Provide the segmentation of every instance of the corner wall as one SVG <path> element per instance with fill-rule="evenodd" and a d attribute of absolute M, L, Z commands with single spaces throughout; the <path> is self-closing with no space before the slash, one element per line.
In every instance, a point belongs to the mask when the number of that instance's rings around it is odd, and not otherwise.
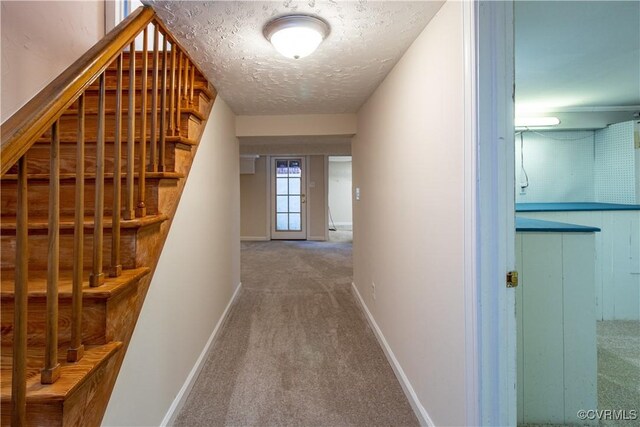
<path fill-rule="evenodd" d="M 358 113 L 358 131 L 352 142 L 353 162 L 353 185 L 361 190 L 360 201 L 354 201 L 354 282 L 368 309 L 407 378 L 427 416 L 424 421 L 440 425 L 466 425 L 465 377 L 464 249 L 464 119 L 463 4 L 449 0 L 439 11 Z"/>
<path fill-rule="evenodd" d="M 141 426 L 160 425 L 213 332 L 240 281 L 240 220 L 238 142 L 235 136 L 235 116 L 219 96 L 215 102 L 196 155 L 175 216 L 106 412 L 103 424 L 111 426 Z"/>
<path fill-rule="evenodd" d="M 1 57 L 1 112 L 0 123 L 8 118 L 82 55 L 105 35 L 104 26 L 104 1 L 1 1 L 1 38 L 2 42 Z"/>

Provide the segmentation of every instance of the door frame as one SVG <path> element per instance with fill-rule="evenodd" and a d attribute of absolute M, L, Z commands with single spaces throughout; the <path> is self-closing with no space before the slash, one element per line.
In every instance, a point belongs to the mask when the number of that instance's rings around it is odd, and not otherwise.
<path fill-rule="evenodd" d="M 269 178 L 267 183 L 269 190 L 269 202 L 267 203 L 270 240 L 307 240 L 309 233 L 308 227 L 309 225 L 309 210 L 308 202 L 309 198 L 308 189 L 308 156 L 301 155 L 274 155 L 268 157 L 269 165 Z M 301 175 L 301 194 L 304 201 L 301 200 L 301 232 L 296 231 L 280 232 L 276 231 L 276 207 L 274 199 L 276 195 L 276 169 L 274 163 L 278 160 L 300 160 L 302 172 Z"/>
<path fill-rule="evenodd" d="M 465 260 L 464 283 L 465 307 L 465 364 L 467 425 L 515 425 L 517 420 L 516 387 L 516 338 L 515 291 L 505 287 L 506 272 L 515 268 L 514 102 L 514 33 L 513 2 L 465 1 L 463 5 L 463 31 L 465 87 L 464 113 L 465 145 L 464 209 L 465 213 Z"/>

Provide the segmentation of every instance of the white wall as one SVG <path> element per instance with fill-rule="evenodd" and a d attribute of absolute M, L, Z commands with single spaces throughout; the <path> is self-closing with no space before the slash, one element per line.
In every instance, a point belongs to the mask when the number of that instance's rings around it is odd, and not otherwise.
<path fill-rule="evenodd" d="M 640 178 L 636 173 L 636 162 L 634 150 L 634 121 L 629 121 L 612 125 L 606 128 L 595 132 L 595 197 L 598 202 L 632 204 L 638 203 L 638 196 L 636 190 L 637 183 Z"/>
<path fill-rule="evenodd" d="M 329 190 L 329 206 L 331 217 L 335 225 L 339 228 L 344 227 L 348 228 L 352 226 L 352 164 L 351 157 L 339 157 L 337 158 L 330 156 L 328 170 Z M 330 226 L 333 225 L 330 221 Z"/>
<path fill-rule="evenodd" d="M 8 118 L 104 36 L 104 1 L 93 0 L 86 1 L 1 1 L 1 38 L 2 42 L 1 57 L 1 122 Z"/>
<path fill-rule="evenodd" d="M 464 136 L 460 119 L 464 117 L 463 6 L 461 2 L 449 1 L 443 6 L 358 113 L 358 132 L 352 141 L 353 163 L 353 186 L 361 188 L 361 201 L 354 201 L 354 283 L 424 409 L 435 425 L 466 425 L 465 391 L 465 325 L 463 273 L 464 267 Z M 372 281 L 376 286 L 376 299 L 373 294 Z"/>
<path fill-rule="evenodd" d="M 525 181 L 524 175 L 521 170 L 521 149 L 520 136 L 516 134 L 516 202 L 595 202 L 594 183 L 594 131 L 542 131 L 537 133 L 529 132 L 523 132 L 525 170 L 529 178 L 529 186 L 524 194 L 520 194 L 520 183 Z"/>
<path fill-rule="evenodd" d="M 235 116 L 219 96 L 215 103 L 201 141 L 168 237 L 104 418 L 103 425 L 151 426 L 159 425 L 205 346 L 240 280 L 240 228 L 238 143 L 235 134 Z"/>

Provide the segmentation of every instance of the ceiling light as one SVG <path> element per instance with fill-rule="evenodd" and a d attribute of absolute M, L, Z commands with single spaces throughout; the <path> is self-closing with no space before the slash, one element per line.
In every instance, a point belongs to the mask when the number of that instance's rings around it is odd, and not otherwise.
<path fill-rule="evenodd" d="M 560 120 L 556 117 L 531 117 L 527 118 L 515 118 L 515 127 L 540 127 L 555 126 L 560 124 Z"/>
<path fill-rule="evenodd" d="M 273 20 L 266 24 L 263 32 L 266 39 L 270 41 L 278 52 L 287 57 L 294 59 L 304 58 L 314 52 L 322 41 L 326 38 L 330 31 L 329 26 L 325 21 L 317 17 L 308 15 L 287 15 Z"/>

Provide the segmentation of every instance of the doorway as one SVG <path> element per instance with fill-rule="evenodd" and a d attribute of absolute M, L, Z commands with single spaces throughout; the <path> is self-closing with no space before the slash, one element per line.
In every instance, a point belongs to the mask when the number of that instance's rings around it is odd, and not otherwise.
<path fill-rule="evenodd" d="M 353 234 L 352 203 L 352 160 L 351 156 L 328 156 L 328 214 L 329 240 L 336 242 L 351 242 Z"/>
<path fill-rule="evenodd" d="M 304 157 L 272 157 L 271 199 L 271 240 L 303 240 L 307 238 L 306 217 L 306 173 Z"/>

